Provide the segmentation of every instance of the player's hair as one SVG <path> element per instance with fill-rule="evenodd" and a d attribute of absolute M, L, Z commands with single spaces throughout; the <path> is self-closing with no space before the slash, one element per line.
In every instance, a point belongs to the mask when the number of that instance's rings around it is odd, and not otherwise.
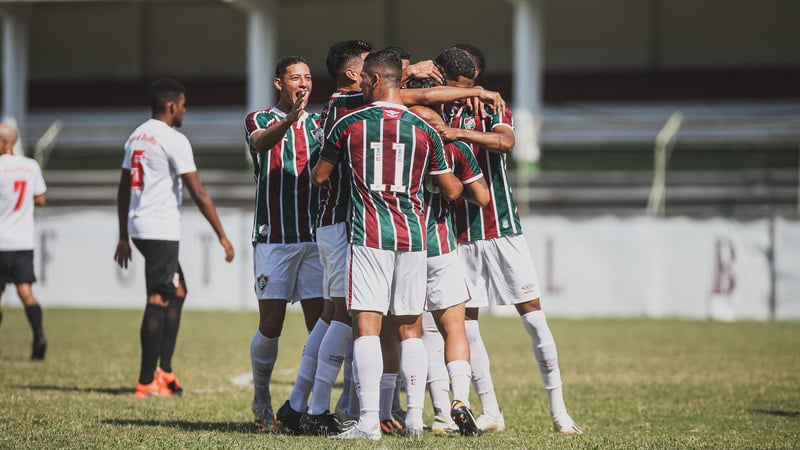
<path fill-rule="evenodd" d="M 411 55 L 406 50 L 401 47 L 397 46 L 388 46 L 383 49 L 386 50 L 392 51 L 394 52 L 399 56 L 401 60 L 411 60 Z"/>
<path fill-rule="evenodd" d="M 447 80 L 452 81 L 457 81 L 462 76 L 472 80 L 475 76 L 475 66 L 472 59 L 466 51 L 455 47 L 449 47 L 437 55 L 434 61 L 440 69 Z"/>
<path fill-rule="evenodd" d="M 393 84 L 399 86 L 402 75 L 402 62 L 399 56 L 394 51 L 382 49 L 372 52 L 365 58 L 363 71 L 367 73 L 380 73 L 384 80 L 389 84 Z"/>
<path fill-rule="evenodd" d="M 276 78 L 282 78 L 283 75 L 285 75 L 289 66 L 299 63 L 303 63 L 308 65 L 307 61 L 301 56 L 287 56 L 282 58 L 278 61 L 276 65 L 275 74 Z"/>
<path fill-rule="evenodd" d="M 466 43 L 460 43 L 453 46 L 460 49 L 465 51 L 469 54 L 473 61 L 475 67 L 478 71 L 477 75 L 475 75 L 475 79 L 481 77 L 484 72 L 485 68 L 485 57 L 483 52 L 479 49 L 473 45 Z"/>
<path fill-rule="evenodd" d="M 422 78 L 418 79 L 410 79 L 405 85 L 406 88 L 411 89 L 416 89 L 436 87 L 442 85 L 438 81 L 432 78 Z"/>
<path fill-rule="evenodd" d="M 356 58 L 360 58 L 363 53 L 372 51 L 372 45 L 368 41 L 362 40 L 348 40 L 335 43 L 329 48 L 326 60 L 326 67 L 328 72 L 333 78 L 337 78 L 339 74 L 352 59 Z"/>
<path fill-rule="evenodd" d="M 165 111 L 167 102 L 178 102 L 182 94 L 186 95 L 186 88 L 179 82 L 173 79 L 165 78 L 161 78 L 153 81 L 149 87 L 148 94 L 151 109 L 153 114 L 161 113 Z"/>

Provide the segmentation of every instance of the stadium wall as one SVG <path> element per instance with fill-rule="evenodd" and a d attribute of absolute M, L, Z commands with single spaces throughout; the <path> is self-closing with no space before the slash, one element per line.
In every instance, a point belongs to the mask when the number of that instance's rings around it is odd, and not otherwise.
<path fill-rule="evenodd" d="M 553 317 L 636 317 L 735 320 L 800 320 L 800 223 L 781 219 L 742 222 L 720 219 L 707 220 L 600 217 L 588 220 L 533 216 L 523 218 L 525 234 L 537 266 L 544 307 Z M 37 213 L 35 269 L 39 281 L 33 289 L 44 306 L 87 308 L 140 308 L 144 304 L 145 288 L 142 257 L 136 252 L 128 270 L 119 270 L 112 258 L 117 239 L 116 212 L 108 208 L 85 209 L 49 208 Z M 242 209 L 222 208 L 219 215 L 237 252 L 235 262 L 227 264 L 217 240 L 204 218 L 195 209 L 184 211 L 180 260 L 190 288 L 186 308 L 210 310 L 257 310 L 253 292 L 252 251 L 249 241 L 252 212 Z M 10 285 L 3 305 L 17 308 L 19 303 Z M 492 308 L 492 313 L 514 314 L 513 307 Z"/>

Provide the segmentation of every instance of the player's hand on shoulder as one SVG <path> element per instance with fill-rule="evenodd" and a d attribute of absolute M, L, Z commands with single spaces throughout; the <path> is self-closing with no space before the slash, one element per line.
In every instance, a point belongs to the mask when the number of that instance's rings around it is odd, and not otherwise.
<path fill-rule="evenodd" d="M 482 90 L 480 95 L 479 100 L 493 109 L 499 116 L 503 115 L 506 104 L 500 93 L 494 91 L 486 90 Z M 481 117 L 483 114 L 483 109 L 481 105 L 480 111 Z"/>
<path fill-rule="evenodd" d="M 220 244 L 223 246 L 225 253 L 225 258 L 226 262 L 231 262 L 234 258 L 234 249 L 228 238 L 224 236 L 219 239 Z"/>
<path fill-rule="evenodd" d="M 432 60 L 425 60 L 414 64 L 409 65 L 406 69 L 408 76 L 403 78 L 413 78 L 417 79 L 432 78 L 441 84 L 445 84 L 445 80 L 440 70 Z"/>
<path fill-rule="evenodd" d="M 127 268 L 128 264 L 128 261 L 131 261 L 131 249 L 128 240 L 119 240 L 116 249 L 115 253 L 114 258 L 118 265 L 123 268 Z"/>
<path fill-rule="evenodd" d="M 452 128 L 442 124 L 436 124 L 435 127 L 436 130 L 444 141 L 449 142 L 459 139 L 459 135 L 460 129 L 456 128 Z"/>

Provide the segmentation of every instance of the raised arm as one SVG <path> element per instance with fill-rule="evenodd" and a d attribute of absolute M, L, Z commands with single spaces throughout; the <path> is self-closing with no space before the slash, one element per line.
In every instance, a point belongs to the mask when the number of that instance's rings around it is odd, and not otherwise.
<path fill-rule="evenodd" d="M 301 91 L 298 96 L 290 111 L 284 118 L 265 129 L 256 130 L 250 136 L 250 151 L 262 153 L 268 151 L 280 142 L 294 122 L 301 116 L 308 101 L 308 91 Z"/>
<path fill-rule="evenodd" d="M 234 257 L 234 249 L 227 237 L 220 221 L 214 204 L 210 196 L 205 189 L 200 180 L 197 172 L 189 172 L 181 175 L 181 179 L 186 186 L 191 196 L 204 216 L 212 227 L 218 238 L 219 242 L 224 248 L 226 261 L 231 262 Z"/>
<path fill-rule="evenodd" d="M 445 80 L 441 72 L 432 60 L 427 60 L 412 64 L 409 65 L 403 69 L 401 81 L 401 85 L 403 85 L 411 79 L 418 78 L 418 79 L 425 78 L 434 78 L 439 84 L 444 84 Z"/>

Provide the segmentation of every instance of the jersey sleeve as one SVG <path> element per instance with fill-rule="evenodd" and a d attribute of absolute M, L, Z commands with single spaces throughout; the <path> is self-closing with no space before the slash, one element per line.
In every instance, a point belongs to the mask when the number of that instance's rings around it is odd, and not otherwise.
<path fill-rule="evenodd" d="M 493 129 L 498 126 L 506 126 L 514 130 L 513 117 L 509 107 L 507 106 L 505 107 L 502 115 L 498 115 L 496 111 L 492 110 L 486 106 L 486 111 L 491 114 L 491 128 Z"/>
<path fill-rule="evenodd" d="M 267 111 L 254 111 L 246 116 L 245 121 L 245 139 L 251 152 L 252 152 L 251 139 L 253 133 L 259 130 L 265 130 L 279 120 L 277 116 Z"/>
<path fill-rule="evenodd" d="M 474 182 L 483 177 L 479 164 L 471 150 L 471 146 L 461 141 L 454 141 L 447 145 L 453 159 L 453 170 L 455 175 L 462 183 L 467 184 Z"/>
<path fill-rule="evenodd" d="M 124 147 L 124 154 L 121 169 L 131 171 L 131 157 L 132 147 L 129 139 L 126 143 Z"/>
<path fill-rule="evenodd" d="M 431 143 L 430 164 L 430 174 L 436 175 L 452 171 L 452 166 L 445 157 L 444 146 L 440 136 L 434 131 L 427 133 L 430 138 Z"/>
<path fill-rule="evenodd" d="M 176 174 L 180 175 L 197 171 L 193 156 L 192 149 L 188 139 L 183 134 L 176 132 L 175 138 L 168 144 L 168 148 L 166 148 L 168 160 L 175 170 Z"/>

